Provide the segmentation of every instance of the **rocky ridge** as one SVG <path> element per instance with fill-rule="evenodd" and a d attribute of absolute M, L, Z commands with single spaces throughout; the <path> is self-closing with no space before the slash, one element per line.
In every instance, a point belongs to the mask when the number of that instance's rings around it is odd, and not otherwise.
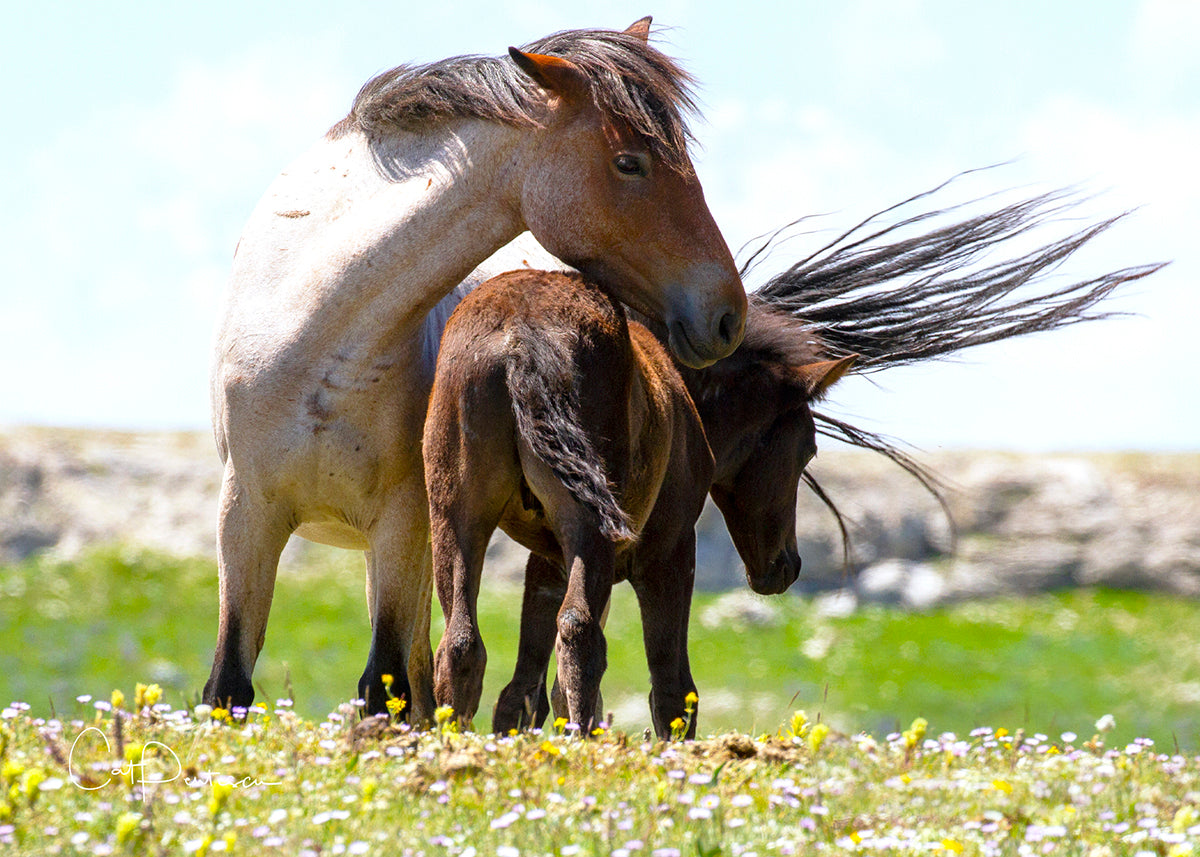
<path fill-rule="evenodd" d="M 981 452 L 921 454 L 920 460 L 945 478 L 953 528 L 939 505 L 913 479 L 879 456 L 859 451 L 822 451 L 810 470 L 851 521 L 852 546 L 849 566 L 843 563 L 840 537 L 830 514 L 813 495 L 801 496 L 797 530 L 804 569 L 794 591 L 824 597 L 832 609 L 850 609 L 867 601 L 923 610 L 952 601 L 1081 586 L 1136 588 L 1200 597 L 1200 454 L 1029 455 Z M 0 432 L 0 562 L 15 562 L 41 550 L 68 557 L 96 544 L 126 543 L 182 555 L 215 556 L 215 518 L 221 468 L 209 436 L 203 433 L 140 433 L 22 428 Z M 742 588 L 742 568 L 717 511 L 709 505 L 698 527 L 697 588 L 711 591 Z M 525 554 L 499 533 L 489 551 L 489 573 L 519 580 Z M 303 564 L 312 547 L 293 538 L 284 564 Z M 358 560 L 346 557 L 347 568 L 358 568 Z"/>

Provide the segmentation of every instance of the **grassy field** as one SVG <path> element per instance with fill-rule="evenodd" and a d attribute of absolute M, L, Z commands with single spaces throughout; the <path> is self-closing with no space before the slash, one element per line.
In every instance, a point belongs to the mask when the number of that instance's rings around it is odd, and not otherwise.
<path fill-rule="evenodd" d="M 843 732 L 886 736 L 921 716 L 960 736 L 982 726 L 1058 736 L 1064 729 L 1083 734 L 1105 713 L 1115 717 L 1114 742 L 1146 737 L 1163 747 L 1193 752 L 1200 742 L 1200 602 L 1136 593 L 1075 591 L 1031 599 L 968 604 L 921 615 L 870 608 L 845 617 L 828 616 L 815 603 L 787 596 L 764 601 L 771 614 L 755 622 L 729 604 L 751 596 L 698 597 L 693 611 L 691 655 L 700 691 L 699 734 L 772 732 L 798 708 Z M 73 710 L 81 693 L 104 698 L 116 687 L 132 694 L 134 682 L 157 683 L 176 709 L 195 703 L 207 674 L 216 627 L 216 576 L 214 564 L 110 548 L 69 563 L 40 559 L 0 569 L 0 701 L 21 701 L 42 717 Z M 265 703 L 290 695 L 300 716 L 320 719 L 353 694 L 369 645 L 360 559 L 349 553 L 335 553 L 304 571 L 280 573 L 266 644 L 255 677 Z M 606 708 L 616 713 L 614 727 L 639 735 L 648 722 L 645 700 L 648 686 L 636 607 L 627 585 L 617 588 L 608 626 L 610 664 L 604 687 Z M 481 601 L 481 621 L 490 661 L 478 729 L 489 726 L 491 704 L 513 667 L 519 592 L 492 588 Z"/>
<path fill-rule="evenodd" d="M 829 853 L 1016 855 L 1192 855 L 1200 852 L 1200 652 L 1197 603 L 1133 593 L 1085 592 L 974 605 L 915 615 L 873 609 L 837 618 L 815 604 L 787 596 L 764 603 L 728 596 L 696 599 L 692 653 L 700 690 L 700 742 L 668 743 L 644 740 L 646 678 L 630 593 L 620 589 L 610 620 L 606 702 L 618 713 L 613 729 L 584 740 L 559 726 L 517 736 L 458 734 L 448 724 L 420 733 L 380 720 L 362 721 L 349 697 L 367 649 L 361 573 L 346 554 L 340 570 L 319 566 L 280 576 L 268 642 L 257 672 L 262 701 L 242 721 L 194 703 L 207 671 L 215 625 L 215 571 L 212 565 L 108 548 L 69 563 L 39 560 L 0 569 L 0 701 L 0 773 L 0 852 L 77 855 L 352 854 L 512 857 L 598 855 L 663 857 Z M 481 614 L 491 654 L 485 706 L 511 669 L 517 592 L 490 591 Z"/>
<path fill-rule="evenodd" d="M 174 710 L 151 686 L 129 696 L 75 701 L 60 718 L 40 718 L 19 703 L 0 711 L 0 849 L 25 854 L 95 855 L 136 854 L 440 855 L 513 857 L 602 855 L 659 857 L 876 852 L 895 854 L 1192 856 L 1200 842 L 1200 758 L 1163 752 L 1147 740 L 1113 746 L 1108 732 L 1085 739 L 1069 733 L 1051 738 L 997 727 L 958 737 L 920 719 L 891 737 L 848 736 L 797 715 L 773 734 L 752 738 L 731 733 L 698 742 L 648 742 L 615 730 L 588 738 L 551 732 L 499 737 L 455 733 L 444 727 L 417 734 L 382 720 L 361 721 L 349 703 L 318 722 L 303 719 L 286 705 L 251 710 L 243 721 L 212 709 Z"/>

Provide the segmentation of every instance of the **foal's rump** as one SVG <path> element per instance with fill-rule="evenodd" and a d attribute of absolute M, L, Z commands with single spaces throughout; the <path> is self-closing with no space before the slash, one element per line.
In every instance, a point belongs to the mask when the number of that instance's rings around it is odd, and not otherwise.
<path fill-rule="evenodd" d="M 501 442 L 508 419 L 512 419 L 511 440 L 525 489 L 541 498 L 529 498 L 535 505 L 553 503 L 551 495 L 564 490 L 574 503 L 594 515 L 604 536 L 618 541 L 633 538 L 632 526 L 612 487 L 622 474 L 610 472 L 628 458 L 621 399 L 627 395 L 632 358 L 624 316 L 617 304 L 577 274 L 539 271 L 512 271 L 494 278 L 464 298 L 448 323 L 442 342 L 426 428 L 426 455 L 440 455 L 450 411 L 464 428 L 460 442 L 458 467 L 478 468 L 482 449 Z M 548 479 L 538 478 L 543 466 L 551 474 Z M 505 419 L 499 415 L 502 407 L 510 411 Z"/>

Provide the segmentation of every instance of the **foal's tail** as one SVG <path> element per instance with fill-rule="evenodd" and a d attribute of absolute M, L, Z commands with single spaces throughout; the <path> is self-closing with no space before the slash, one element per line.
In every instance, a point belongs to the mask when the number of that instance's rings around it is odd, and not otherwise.
<path fill-rule="evenodd" d="M 579 392 L 576 387 L 573 361 L 546 336 L 528 332 L 509 356 L 506 379 L 515 417 L 517 431 L 541 461 L 550 467 L 573 498 L 598 516 L 602 534 L 618 542 L 635 539 L 631 520 L 620 506 L 606 475 L 603 463 L 582 426 L 580 415 Z"/>

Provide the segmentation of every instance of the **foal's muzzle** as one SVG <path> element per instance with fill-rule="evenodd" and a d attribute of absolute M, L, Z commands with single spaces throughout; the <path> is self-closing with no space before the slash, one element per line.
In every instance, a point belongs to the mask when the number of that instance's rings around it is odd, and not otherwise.
<path fill-rule="evenodd" d="M 796 548 L 786 548 L 774 558 L 761 574 L 752 574 L 750 568 L 746 569 L 748 583 L 755 593 L 767 595 L 780 594 L 784 592 L 798 579 L 802 563 Z"/>

